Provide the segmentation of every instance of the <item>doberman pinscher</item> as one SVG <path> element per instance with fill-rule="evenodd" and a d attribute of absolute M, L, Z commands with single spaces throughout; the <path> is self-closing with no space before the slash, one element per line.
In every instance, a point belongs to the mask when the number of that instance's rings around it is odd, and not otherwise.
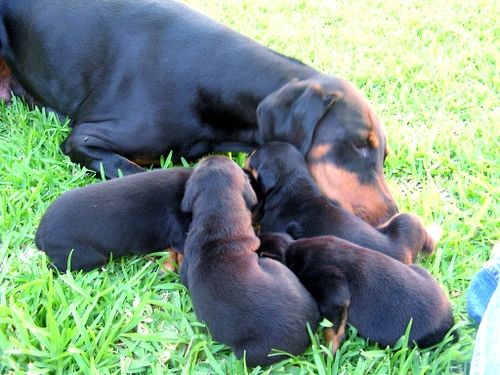
<path fill-rule="evenodd" d="M 5 59 L 16 79 L 34 99 L 72 120 L 73 130 L 62 146 L 63 151 L 73 160 L 96 172 L 102 168 L 108 177 L 144 171 L 141 167 L 157 162 L 161 155 L 173 151 L 174 156 L 194 159 L 214 151 L 250 151 L 268 141 L 277 140 L 294 144 L 305 157 L 312 176 L 322 192 L 373 225 L 384 223 L 398 211 L 384 179 L 383 164 L 387 151 L 385 135 L 379 120 L 362 94 L 350 83 L 340 78 L 324 74 L 294 59 L 279 54 L 175 1 L 115 0 L 89 0 L 76 3 L 71 0 L 3 0 L 0 4 L 0 57 Z M 354 197 L 349 193 L 354 190 L 362 193 Z"/>

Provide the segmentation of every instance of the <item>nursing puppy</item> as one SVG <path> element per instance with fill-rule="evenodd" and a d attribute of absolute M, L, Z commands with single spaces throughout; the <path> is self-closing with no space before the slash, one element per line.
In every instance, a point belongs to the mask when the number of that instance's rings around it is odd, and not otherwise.
<path fill-rule="evenodd" d="M 259 210 L 261 215 L 260 232 L 286 232 L 295 239 L 325 235 L 333 235 L 350 241 L 360 246 L 375 250 L 408 264 L 413 263 L 420 249 L 429 255 L 435 248 L 435 242 L 426 230 L 417 216 L 409 214 L 398 214 L 387 223 L 377 229 L 322 195 L 309 173 L 307 166 L 301 153 L 290 144 L 279 142 L 270 142 L 256 150 L 247 160 L 246 168 L 256 180 L 256 188 L 263 196 Z M 355 189 L 352 194 L 357 195 Z"/>
<path fill-rule="evenodd" d="M 268 356 L 273 348 L 296 355 L 303 352 L 310 343 L 306 326 L 308 322 L 315 329 L 320 318 L 317 304 L 291 271 L 279 262 L 268 258 L 259 258 L 256 251 L 260 243 L 252 228 L 250 208 L 257 203 L 255 194 L 243 171 L 233 162 L 225 157 L 210 157 L 200 163 L 187 183 L 182 209 L 191 213 L 193 218 L 185 245 L 184 260 L 181 269 L 181 280 L 190 290 L 195 313 L 200 320 L 205 322 L 215 339 L 230 346 L 240 359 L 245 353 L 248 366 L 266 365 L 283 360 L 285 356 Z"/>
<path fill-rule="evenodd" d="M 182 212 L 180 208 L 186 182 L 192 171 L 187 168 L 173 168 L 153 171 L 112 180 L 75 189 L 62 194 L 47 210 L 42 219 L 35 238 L 37 248 L 44 251 L 52 260 L 55 267 L 64 272 L 67 268 L 68 259 L 71 253 L 71 270 L 88 270 L 104 265 L 112 254 L 116 257 L 135 254 L 146 254 L 172 247 L 182 252 L 190 221 L 190 215 Z"/>
<path fill-rule="evenodd" d="M 405 265 L 383 254 L 356 245 L 344 240 L 331 236 L 326 236 L 293 241 L 288 235 L 281 233 L 268 233 L 260 236 L 261 244 L 259 251 L 260 255 L 271 257 L 282 262 L 294 272 L 317 301 L 322 315 L 333 323 L 331 331 L 327 333 L 327 340 L 332 342 L 334 351 L 338 349 L 344 334 L 346 322 L 354 326 L 361 336 L 377 342 L 382 346 L 393 346 L 405 332 L 411 318 L 412 322 L 409 338 L 410 343 L 416 342 L 419 347 L 429 347 L 441 341 L 454 324 L 450 303 L 443 291 L 430 274 L 424 269 L 414 265 Z M 363 251 L 363 256 L 358 255 Z"/>

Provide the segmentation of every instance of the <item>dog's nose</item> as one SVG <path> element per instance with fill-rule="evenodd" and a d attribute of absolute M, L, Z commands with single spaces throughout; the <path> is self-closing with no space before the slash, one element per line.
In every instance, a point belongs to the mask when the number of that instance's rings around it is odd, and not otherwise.
<path fill-rule="evenodd" d="M 391 217 L 392 217 L 400 212 L 399 211 L 397 204 L 392 200 L 391 199 L 388 203 L 388 212 L 390 216 Z"/>

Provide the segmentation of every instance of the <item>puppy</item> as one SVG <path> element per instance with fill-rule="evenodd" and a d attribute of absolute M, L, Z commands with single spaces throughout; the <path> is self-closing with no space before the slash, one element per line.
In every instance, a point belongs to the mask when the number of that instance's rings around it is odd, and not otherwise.
<path fill-rule="evenodd" d="M 377 229 L 322 195 L 309 173 L 307 166 L 301 153 L 290 144 L 279 142 L 271 142 L 257 149 L 246 162 L 246 168 L 256 180 L 256 190 L 260 191 L 263 197 L 260 207 L 262 217 L 260 223 L 260 232 L 286 232 L 294 238 L 312 237 L 324 235 L 333 235 L 350 241 L 360 246 L 376 250 L 408 264 L 413 263 L 420 249 L 429 254 L 435 250 L 435 242 L 425 229 L 418 217 L 410 214 L 398 214 L 387 223 Z"/>
<path fill-rule="evenodd" d="M 291 237 L 283 233 L 267 233 L 260 236 L 261 245 L 258 251 L 261 256 L 266 256 L 280 261 L 290 268 L 318 302 L 321 314 L 333 323 L 332 331 L 327 335 L 327 340 L 332 342 L 334 352 L 338 349 L 344 334 L 346 322 L 356 327 L 360 336 L 373 340 L 383 346 L 393 346 L 404 333 L 411 319 L 412 322 L 409 339 L 420 347 L 428 347 L 440 342 L 454 324 L 450 303 L 443 291 L 430 274 L 422 268 L 414 265 L 405 265 L 385 255 L 332 236 L 324 236 L 293 241 Z M 358 255 L 363 251 L 363 256 Z"/>
<path fill-rule="evenodd" d="M 180 207 L 186 182 L 192 171 L 187 168 L 173 168 L 152 171 L 95 184 L 69 191 L 61 195 L 48 209 L 42 219 L 35 238 L 37 248 L 47 253 L 56 268 L 62 271 L 67 269 L 68 259 L 71 253 L 71 270 L 89 270 L 105 264 L 111 254 L 115 257 L 134 254 L 146 254 L 172 247 L 182 252 L 190 221 L 190 215 L 180 211 Z"/>
<path fill-rule="evenodd" d="M 320 317 L 317 304 L 291 271 L 282 264 L 272 259 L 258 257 L 256 252 L 260 242 L 253 232 L 250 208 L 257 203 L 255 194 L 242 169 L 226 157 L 208 157 L 198 165 L 187 184 L 182 206 L 183 211 L 192 213 L 192 221 L 185 246 L 184 259 L 181 270 L 181 280 L 190 290 L 195 313 L 200 320 L 205 322 L 215 339 L 230 346 L 239 359 L 245 355 L 248 366 L 267 365 L 284 359 L 284 355 L 268 356 L 273 348 L 296 355 L 303 352 L 310 343 L 306 326 L 310 324 L 312 329 L 316 329 Z"/>

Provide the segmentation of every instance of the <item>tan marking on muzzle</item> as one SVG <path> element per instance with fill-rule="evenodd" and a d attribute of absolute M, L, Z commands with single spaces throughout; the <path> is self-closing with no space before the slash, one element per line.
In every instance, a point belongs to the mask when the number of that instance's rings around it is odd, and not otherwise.
<path fill-rule="evenodd" d="M 373 225 L 377 225 L 383 222 L 396 213 L 392 211 L 386 202 L 393 201 L 382 176 L 378 176 L 374 183 L 370 184 L 360 184 L 357 174 L 326 163 L 314 163 L 309 166 L 310 172 L 322 193 L 332 200 L 336 200 L 342 207 L 363 219 Z"/>

